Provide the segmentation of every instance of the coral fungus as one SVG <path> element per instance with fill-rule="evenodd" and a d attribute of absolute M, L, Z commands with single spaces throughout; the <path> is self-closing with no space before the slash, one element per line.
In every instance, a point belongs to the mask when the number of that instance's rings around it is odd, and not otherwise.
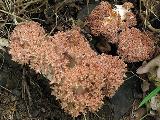
<path fill-rule="evenodd" d="M 136 18 L 134 14 L 129 10 L 134 7 L 132 3 L 126 2 L 122 5 L 114 5 L 117 7 L 114 9 L 112 9 L 111 5 L 107 2 L 102 1 L 91 13 L 88 18 L 89 25 L 91 29 L 92 34 L 97 35 L 95 36 L 102 35 L 107 38 L 108 38 L 108 41 L 112 43 L 116 43 L 117 46 L 118 44 L 118 54 L 127 62 L 136 62 L 150 59 L 154 52 L 155 46 L 154 47 L 154 42 L 150 36 L 133 27 L 137 24 Z"/>
<path fill-rule="evenodd" d="M 97 110 L 102 106 L 103 102 L 102 100 L 103 100 L 104 95 L 102 95 L 102 91 L 101 90 L 104 86 L 104 80 L 105 78 L 103 72 L 102 74 L 101 66 L 90 65 L 88 62 L 86 65 L 77 65 L 73 68 L 65 72 L 64 75 L 63 82 L 58 86 L 54 86 L 53 89 L 54 89 L 53 93 L 56 97 L 62 101 L 61 104 L 65 111 L 69 113 L 73 116 L 78 116 L 80 112 L 83 113 L 85 113 L 87 109 L 92 112 L 98 111 Z"/>
<path fill-rule="evenodd" d="M 119 40 L 118 51 L 119 54 L 125 61 L 130 62 L 136 62 L 150 59 L 152 56 L 155 50 L 154 42 L 153 39 L 151 39 L 149 35 L 147 35 L 136 28 L 130 28 L 132 29 L 127 28 L 126 31 L 121 32 L 119 36 Z"/>
<path fill-rule="evenodd" d="M 103 104 L 103 99 L 104 95 L 110 97 L 112 97 L 115 93 L 115 92 L 118 88 L 124 81 L 123 82 L 123 77 L 126 70 L 125 68 L 126 66 L 123 61 L 116 57 L 111 56 L 107 55 L 97 55 L 99 56 L 94 56 L 89 59 L 84 60 L 77 65 L 73 68 L 68 70 L 64 74 L 63 82 L 58 86 L 54 86 L 53 89 L 55 90 L 53 93 L 56 97 L 62 101 L 63 101 L 61 104 L 65 111 L 66 111 L 74 116 L 78 116 L 80 112 L 85 114 L 86 110 L 93 112 L 97 111 Z"/>
<path fill-rule="evenodd" d="M 37 49 L 35 45 L 36 45 L 36 43 L 42 40 L 43 42 L 43 38 L 45 35 L 45 31 L 38 23 L 34 22 L 25 22 L 27 23 L 22 23 L 17 26 L 12 33 L 10 37 L 11 41 L 12 40 L 10 44 L 10 48 L 13 48 L 11 49 L 10 49 L 10 53 L 12 53 L 12 59 L 22 64 L 30 62 L 29 61 L 33 51 Z"/>
<path fill-rule="evenodd" d="M 43 65 L 43 67 L 46 63 L 51 65 L 53 67 L 59 67 L 59 69 L 62 65 L 64 69 L 67 66 L 73 66 L 73 61 L 79 60 L 85 58 L 85 57 L 89 57 L 96 54 L 90 47 L 85 38 L 80 34 L 79 30 L 75 28 L 75 29 L 65 32 L 59 32 L 54 36 L 53 37 L 49 36 L 45 36 L 44 32 L 41 32 L 43 28 L 35 22 L 30 22 L 26 23 L 21 23 L 17 26 L 16 27 L 12 33 L 10 39 L 11 39 L 10 48 L 13 48 L 9 51 L 12 55 L 12 59 L 22 64 L 26 63 L 30 63 L 31 68 L 35 69 L 38 72 L 43 72 L 39 70 L 43 68 L 37 68 Z M 38 30 L 40 31 L 35 31 Z M 44 61 L 39 61 L 42 60 Z M 45 68 L 46 69 L 49 67 Z"/>
<path fill-rule="evenodd" d="M 122 29 L 126 27 L 135 26 L 137 22 L 135 16 L 129 9 L 132 8 L 132 3 L 124 3 L 124 5 L 116 5 L 116 8 L 114 9 L 112 9 L 112 6 L 107 2 L 102 1 L 91 13 L 88 18 L 88 22 L 91 29 L 92 34 L 98 36 L 98 35 L 102 35 L 107 38 L 108 38 L 109 42 L 116 43 L 118 42 L 118 32 Z"/>
<path fill-rule="evenodd" d="M 102 1 L 91 13 L 88 18 L 89 25 L 91 29 L 92 34 L 97 35 L 102 35 L 107 38 L 109 38 L 109 42 L 118 44 L 118 54 L 122 59 L 116 56 L 106 55 L 99 55 L 94 51 L 91 48 L 85 37 L 80 33 L 80 28 L 76 27 L 69 30 L 65 32 L 59 32 L 52 36 L 47 36 L 44 29 L 36 22 L 27 22 L 21 23 L 15 27 L 10 37 L 9 52 L 12 56 L 13 60 L 21 64 L 27 64 L 38 73 L 41 73 L 49 79 L 52 90 L 52 95 L 56 95 L 56 98 L 60 100 L 62 108 L 68 113 L 74 117 L 76 117 L 82 113 L 86 113 L 87 111 L 94 112 L 98 110 L 103 104 L 103 100 L 104 96 L 111 97 L 115 94 L 115 92 L 124 81 L 123 78 L 125 76 L 126 68 L 126 64 L 122 60 L 129 62 L 135 62 L 149 59 L 153 54 L 155 50 L 154 41 L 148 36 L 143 32 L 137 29 L 132 27 L 136 25 L 136 20 L 134 14 L 130 12 L 130 8 L 133 8 L 133 4 L 129 3 L 125 3 L 122 5 L 117 5 L 116 9 L 112 9 L 112 6 L 107 2 Z"/>
<path fill-rule="evenodd" d="M 31 68 L 44 75 L 49 79 L 52 90 L 53 88 L 52 94 L 56 96 L 56 98 L 60 100 L 62 108 L 74 117 L 77 117 L 80 113 L 84 113 L 88 111 L 94 112 L 98 110 L 102 105 L 104 96 L 112 97 L 117 89 L 123 82 L 123 77 L 125 73 L 126 69 L 126 64 L 121 60 L 117 57 L 115 57 L 108 55 L 97 55 L 90 47 L 84 36 L 80 33 L 80 29 L 76 28 L 69 30 L 65 32 L 59 32 L 53 36 L 45 36 L 45 33 L 42 27 L 37 23 L 33 22 L 25 22 L 27 23 L 22 23 L 16 26 L 11 35 L 10 40 L 10 49 L 9 53 L 12 55 L 12 59 L 22 64 L 28 63 Z"/>

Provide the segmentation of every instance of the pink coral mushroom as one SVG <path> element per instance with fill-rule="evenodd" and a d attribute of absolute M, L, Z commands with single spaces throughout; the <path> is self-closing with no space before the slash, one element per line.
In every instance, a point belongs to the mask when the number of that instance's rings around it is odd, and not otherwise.
<path fill-rule="evenodd" d="M 113 43 L 117 43 L 118 41 L 118 32 L 126 27 L 135 26 L 137 22 L 136 21 L 135 15 L 131 12 L 130 13 L 130 8 L 132 8 L 133 4 L 131 3 L 124 3 L 124 5 L 116 5 L 116 8 L 114 9 L 112 9 L 112 6 L 107 2 L 102 1 L 98 6 L 96 6 L 88 17 L 88 26 L 90 27 L 91 31 L 92 34 L 96 36 L 102 35 L 107 38 L 109 42 Z"/>
<path fill-rule="evenodd" d="M 12 33 L 10 37 L 10 38 L 12 41 L 10 43 L 10 48 L 13 48 L 8 52 L 13 53 L 11 54 L 15 57 L 12 57 L 12 59 L 22 64 L 27 63 L 28 63 L 31 58 L 32 54 L 32 52 L 36 50 L 37 49 L 35 45 L 38 43 L 36 42 L 43 41 L 43 37 L 45 36 L 45 31 L 38 23 L 34 22 L 23 22 L 25 23 L 21 23 L 17 26 L 16 27 Z M 34 44 L 34 48 L 33 46 Z"/>
<path fill-rule="evenodd" d="M 97 55 L 90 47 L 87 41 L 84 36 L 80 33 L 80 29 L 76 28 L 69 30 L 65 32 L 59 32 L 53 36 L 46 36 L 44 31 L 42 27 L 38 23 L 34 22 L 26 22 L 20 24 L 16 26 L 11 35 L 10 40 L 10 49 L 9 53 L 12 55 L 12 59 L 17 62 L 21 64 L 27 64 L 37 72 L 41 73 L 46 76 L 49 80 L 51 85 L 52 90 L 52 94 L 56 96 L 56 98 L 60 100 L 63 109 L 74 117 L 77 117 L 80 113 L 84 113 L 88 111 L 94 112 L 98 110 L 103 104 L 103 100 L 104 96 L 112 97 L 115 93 L 119 86 L 124 82 L 123 77 L 125 73 L 126 69 L 126 64 L 121 60 L 117 57 L 115 57 L 108 55 Z"/>
<path fill-rule="evenodd" d="M 132 29 L 127 28 L 126 31 L 121 32 L 119 36 L 118 52 L 119 54 L 122 58 L 123 59 L 128 62 L 136 62 L 150 59 L 152 56 L 155 50 L 154 41 L 150 36 L 145 33 L 142 32 L 136 28 L 130 28 Z"/>
<path fill-rule="evenodd" d="M 150 59 L 154 53 L 155 49 L 153 37 L 142 32 L 136 28 L 132 27 L 137 24 L 136 18 L 134 14 L 129 10 L 134 7 L 132 3 L 128 2 L 126 2 L 122 5 L 114 5 L 117 7 L 114 9 L 112 9 L 111 5 L 107 2 L 102 1 L 99 5 L 95 7 L 91 13 L 88 18 L 88 24 L 90 28 L 93 35 L 98 36 L 103 35 L 108 41 L 109 42 L 116 44 L 118 47 L 118 53 L 119 55 L 124 61 L 129 62 L 136 62 Z"/>
<path fill-rule="evenodd" d="M 85 114 L 89 109 L 89 111 L 94 112 L 98 110 L 103 104 L 103 100 L 104 96 L 112 97 L 115 93 L 115 92 L 124 81 L 123 78 L 126 71 L 126 64 L 121 60 L 117 57 L 115 57 L 108 55 L 97 55 L 99 56 L 94 56 L 89 59 L 84 60 L 77 64 L 74 68 L 70 69 L 67 70 L 64 74 L 63 80 L 59 86 L 54 86 L 53 89 L 54 89 L 53 94 L 54 95 L 63 102 L 61 104 L 65 111 L 73 115 L 74 116 L 78 116 L 80 112 Z"/>

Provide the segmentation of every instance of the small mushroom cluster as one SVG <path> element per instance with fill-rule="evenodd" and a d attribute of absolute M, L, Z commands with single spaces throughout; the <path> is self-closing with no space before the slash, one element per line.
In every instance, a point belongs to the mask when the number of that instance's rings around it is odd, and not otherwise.
<path fill-rule="evenodd" d="M 76 117 L 82 113 L 86 113 L 87 111 L 94 112 L 98 110 L 103 104 L 103 100 L 104 96 L 111 97 L 115 94 L 115 92 L 124 81 L 123 78 L 125 75 L 126 69 L 126 65 L 118 56 L 104 55 L 97 55 L 97 53 L 91 49 L 90 45 L 85 38 L 80 32 L 80 28 L 74 28 L 65 32 L 59 32 L 52 36 L 47 36 L 44 29 L 36 22 L 25 22 L 17 25 L 13 31 L 10 37 L 9 53 L 12 55 L 12 59 L 17 62 L 21 64 L 27 64 L 38 73 L 41 73 L 49 79 L 51 85 L 52 91 L 52 95 L 55 95 L 58 100 L 60 100 L 62 108 L 68 113 L 74 117 Z"/>
<path fill-rule="evenodd" d="M 108 41 L 112 43 L 117 44 L 118 48 L 118 53 L 120 57 L 122 57 L 123 60 L 127 62 L 136 62 L 150 59 L 152 56 L 155 50 L 154 41 L 152 37 L 144 32 L 142 32 L 138 29 L 134 27 L 137 23 L 135 15 L 132 13 L 130 9 L 133 8 L 133 4 L 128 2 L 127 2 L 122 5 L 116 5 L 116 8 L 112 9 L 112 6 L 107 2 L 102 1 L 99 5 L 95 7 L 95 8 L 91 13 L 88 18 L 88 25 L 90 28 L 93 35 L 97 36 L 101 35 L 105 37 Z"/>

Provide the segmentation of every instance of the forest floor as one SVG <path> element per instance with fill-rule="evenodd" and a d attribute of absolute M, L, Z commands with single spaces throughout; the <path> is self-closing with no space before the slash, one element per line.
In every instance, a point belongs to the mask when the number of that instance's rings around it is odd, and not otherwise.
<path fill-rule="evenodd" d="M 136 74 L 136 69 L 141 66 L 142 62 L 128 64 L 128 71 L 126 74 L 125 82 L 111 99 L 105 98 L 103 107 L 99 111 L 95 113 L 88 113 L 84 115 L 81 115 L 76 118 L 73 118 L 62 110 L 60 104 L 55 97 L 51 95 L 51 90 L 49 86 L 49 81 L 44 77 L 40 74 L 36 74 L 34 70 L 32 70 L 27 66 L 21 65 L 11 60 L 11 56 L 7 53 L 7 48 L 0 50 L 0 120 L 156 120 L 160 119 L 157 111 L 151 114 L 151 111 L 147 109 L 149 107 L 144 107 L 138 108 L 139 104 L 143 99 L 146 94 L 152 90 L 155 86 L 152 82 L 148 82 L 148 78 L 144 75 L 145 76 L 140 76 Z M 83 28 L 83 32 L 89 41 L 90 41 L 92 35 L 90 33 L 85 25 L 86 25 L 85 19 L 93 8 L 99 3 L 92 0 L 32 0 L 0 0 L 0 38 L 7 39 L 13 29 L 16 25 L 14 24 L 27 20 L 32 20 L 40 23 L 44 27 L 47 32 L 52 35 L 58 31 L 64 31 L 71 28 L 74 24 Z M 133 3 L 135 7 L 133 11 L 137 16 L 139 19 L 140 10 L 140 0 L 107 0 L 112 4 L 121 4 L 127 1 L 129 1 Z M 94 36 L 91 43 L 99 53 L 102 53 L 101 48 L 103 43 L 98 45 L 98 41 L 94 42 Z M 140 18 L 138 22 L 137 28 L 146 29 Z M 159 37 L 159 33 L 156 33 L 157 39 Z M 146 79 L 147 82 L 144 82 L 143 79 Z M 147 89 L 144 93 L 143 89 Z M 156 20 L 156 24 L 159 24 Z M 101 39 L 100 37 L 95 39 Z"/>

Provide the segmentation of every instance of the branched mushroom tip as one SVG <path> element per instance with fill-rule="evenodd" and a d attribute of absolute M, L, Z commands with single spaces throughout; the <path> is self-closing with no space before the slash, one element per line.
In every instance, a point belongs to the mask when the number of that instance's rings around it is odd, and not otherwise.
<path fill-rule="evenodd" d="M 112 97 L 115 93 L 118 88 L 123 82 L 123 77 L 126 71 L 126 64 L 118 57 L 113 56 L 109 55 L 97 55 L 91 48 L 84 36 L 80 32 L 80 28 L 74 28 L 65 32 L 59 32 L 53 36 L 46 36 L 44 30 L 38 23 L 34 22 L 26 22 L 20 24 L 16 26 L 11 35 L 10 39 L 9 52 L 12 56 L 13 60 L 21 64 L 29 64 L 29 66 L 37 72 L 42 74 L 46 76 L 49 80 L 51 85 L 52 90 L 52 94 L 61 101 L 61 105 L 63 109 L 74 117 L 76 117 L 81 113 L 85 113 L 88 111 L 94 112 L 98 110 L 103 104 L 103 100 L 104 96 Z"/>

